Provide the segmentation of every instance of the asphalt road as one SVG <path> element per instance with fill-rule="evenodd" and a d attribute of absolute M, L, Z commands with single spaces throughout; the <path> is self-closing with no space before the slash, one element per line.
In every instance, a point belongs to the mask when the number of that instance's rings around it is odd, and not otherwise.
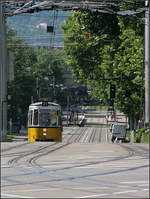
<path fill-rule="evenodd" d="M 71 128 L 64 128 L 62 143 L 44 142 L 29 143 L 26 141 L 2 142 L 1 145 L 1 198 L 149 198 L 149 145 L 145 144 L 114 144 L 110 143 L 107 134 L 107 129 L 103 128 L 90 128 L 86 127 L 82 128 Z"/>

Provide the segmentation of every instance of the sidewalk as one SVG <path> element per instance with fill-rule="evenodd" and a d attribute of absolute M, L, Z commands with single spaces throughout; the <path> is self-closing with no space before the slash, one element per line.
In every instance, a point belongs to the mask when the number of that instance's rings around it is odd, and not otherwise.
<path fill-rule="evenodd" d="M 14 138 L 12 138 L 12 141 L 27 141 L 28 140 L 28 136 L 19 135 Z"/>
<path fill-rule="evenodd" d="M 19 141 L 27 141 L 28 139 L 28 133 L 27 129 L 23 129 L 25 130 L 20 130 L 20 132 L 17 136 L 15 133 L 14 138 L 8 138 L 10 137 L 4 138 L 3 137 L 0 141 L 1 142 L 6 142 Z"/>
<path fill-rule="evenodd" d="M 19 134 L 15 136 L 16 137 L 11 139 L 14 141 L 19 141 L 23 140 L 24 141 L 28 140 L 28 129 L 23 129 L 25 130 L 20 130 L 20 133 Z"/>

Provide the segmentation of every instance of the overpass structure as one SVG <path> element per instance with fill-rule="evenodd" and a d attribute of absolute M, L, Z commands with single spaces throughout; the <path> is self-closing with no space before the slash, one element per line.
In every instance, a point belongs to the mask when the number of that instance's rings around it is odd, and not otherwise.
<path fill-rule="evenodd" d="M 28 0 L 24 1 L 20 0 L 8 0 L 6 1 L 0 1 L 0 129 L 1 137 L 5 137 L 7 130 L 7 72 L 8 68 L 7 59 L 6 40 L 5 23 L 5 19 L 7 16 L 11 16 L 20 14 L 25 13 L 30 13 L 42 11 L 47 10 L 65 10 L 63 11 L 72 10 L 80 10 L 96 12 L 97 14 L 102 13 L 116 14 L 116 15 L 133 17 L 138 20 L 143 21 L 136 16 L 140 13 L 145 13 L 145 71 L 145 123 L 150 124 L 150 54 L 149 50 L 150 46 L 150 29 L 149 25 L 150 17 L 150 0 L 135 0 L 134 3 L 143 2 L 143 7 L 136 10 L 125 10 L 117 3 L 120 2 L 129 3 L 133 3 L 133 0 L 101 0 L 93 2 L 91 1 L 75 1 L 67 0 L 69 1 L 51 0 L 44 0 L 46 1 L 40 0 L 37 1 L 33 0 Z"/>

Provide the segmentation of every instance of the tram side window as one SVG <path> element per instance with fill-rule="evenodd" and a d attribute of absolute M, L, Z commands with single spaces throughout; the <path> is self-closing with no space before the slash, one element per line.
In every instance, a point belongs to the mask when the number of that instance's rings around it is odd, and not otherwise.
<path fill-rule="evenodd" d="M 29 126 L 32 125 L 32 119 L 33 111 L 31 109 L 28 114 L 28 124 Z"/>
<path fill-rule="evenodd" d="M 59 111 L 57 111 L 58 119 L 58 125 L 61 126 L 62 125 L 61 116 L 61 112 Z"/>
<path fill-rule="evenodd" d="M 56 111 L 52 111 L 52 112 L 51 116 L 52 114 L 51 120 L 51 124 L 52 126 L 56 126 L 57 124 L 57 115 Z"/>
<path fill-rule="evenodd" d="M 38 110 L 34 110 L 34 118 L 33 125 L 38 125 Z"/>

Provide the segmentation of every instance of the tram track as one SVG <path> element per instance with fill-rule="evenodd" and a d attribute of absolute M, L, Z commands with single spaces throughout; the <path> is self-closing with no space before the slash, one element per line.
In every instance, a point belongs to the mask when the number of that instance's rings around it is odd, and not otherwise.
<path fill-rule="evenodd" d="M 148 149 L 147 149 L 144 147 L 137 145 L 139 146 L 134 145 L 134 149 L 132 146 L 125 145 L 121 145 L 121 147 L 129 151 L 132 151 L 135 155 L 139 156 L 146 157 L 148 156 L 149 158 L 149 154 Z M 140 148 L 140 152 L 139 150 Z"/>
<path fill-rule="evenodd" d="M 79 136 L 78 136 L 74 139 L 74 143 L 75 141 L 77 143 L 78 141 L 79 143 L 82 138 L 84 134 L 87 130 L 87 128 L 83 128 L 85 129 L 82 129 L 81 134 L 80 132 Z"/>
<path fill-rule="evenodd" d="M 24 159 L 29 156 L 34 155 L 33 157 L 27 159 L 25 162 L 28 166 L 36 166 L 41 167 L 36 161 L 43 156 L 45 156 L 62 148 L 70 144 L 78 141 L 79 142 L 81 138 L 82 137 L 82 139 L 87 140 L 88 138 L 88 142 L 93 142 L 95 138 L 97 129 L 94 129 L 94 134 L 91 127 L 90 132 L 91 130 L 90 139 L 89 136 L 89 131 L 85 131 L 88 129 L 86 128 L 84 128 L 80 134 L 80 136 L 77 136 L 74 140 L 74 142 L 70 142 L 77 131 L 73 132 L 71 136 L 67 141 L 67 143 L 52 143 L 49 145 L 35 149 L 29 152 L 18 154 L 14 154 L 18 156 L 8 161 L 8 165 L 11 166 L 16 167 L 14 166 L 19 165 L 19 160 L 20 162 L 23 158 Z M 125 149 L 128 153 L 127 155 L 123 156 L 114 157 L 114 158 L 107 160 L 101 161 L 87 162 L 83 164 L 75 165 L 73 166 L 75 167 L 67 167 L 68 169 L 72 168 L 81 167 L 99 164 L 107 162 L 111 162 L 120 160 L 131 157 L 137 152 L 136 150 L 131 148 L 131 146 L 128 146 L 124 144 L 119 144 L 119 146 Z M 21 144 L 10 148 L 6 150 L 5 151 L 9 150 L 13 148 L 20 147 L 23 145 Z M 143 150 L 147 150 L 145 148 L 139 147 Z M 99 139 L 101 138 L 100 133 L 99 131 Z M 81 136 L 85 135 L 84 136 L 84 138 Z M 142 155 L 142 153 L 138 154 L 141 155 Z M 48 148 L 51 147 L 51 149 Z M 28 143 L 23 143 L 26 144 Z M 36 154 L 39 153 L 41 154 Z"/>
<path fill-rule="evenodd" d="M 42 150 L 46 150 L 45 149 L 50 147 L 51 146 L 55 144 L 54 142 L 53 144 L 52 144 L 42 147 L 41 146 L 37 149 L 35 149 L 29 152 L 27 152 L 24 154 L 22 154 L 8 161 L 8 165 L 11 166 L 15 167 L 15 166 L 18 162 L 19 161 L 24 158 L 30 155 L 32 155 L 42 151 Z"/>
<path fill-rule="evenodd" d="M 61 144 L 63 143 L 59 144 L 61 143 L 56 143 L 51 146 L 52 148 L 50 150 L 46 151 L 43 153 L 37 155 L 27 160 L 26 163 L 30 166 L 34 166 L 35 167 L 36 166 L 41 167 L 38 163 L 37 165 L 37 161 L 36 163 L 37 159 L 38 159 L 51 153 L 61 149 L 69 145 L 70 143 Z"/>
<path fill-rule="evenodd" d="M 40 142 L 31 143 L 28 145 L 24 145 L 16 146 L 16 150 L 11 147 L 4 151 L 3 156 L 8 155 L 12 156 L 5 159 L 6 164 L 3 164 L 3 168 L 5 172 L 2 177 L 3 181 L 3 194 L 11 194 L 11 190 L 12 190 L 23 197 L 28 196 L 34 196 L 35 198 L 43 196 L 49 196 L 50 191 L 55 197 L 61 197 L 60 191 L 64 192 L 63 198 L 65 197 L 65 193 L 73 193 L 72 196 L 78 196 L 78 191 L 80 191 L 79 196 L 83 197 L 101 194 L 103 187 L 111 194 L 118 193 L 118 196 L 123 196 L 120 193 L 131 191 L 133 190 L 140 191 L 145 188 L 146 190 L 146 183 L 138 184 L 138 180 L 141 182 L 147 182 L 147 179 L 142 179 L 135 177 L 135 179 L 130 178 L 128 183 L 126 179 L 119 177 L 120 176 L 129 176 L 135 173 L 139 173 L 142 171 L 147 171 L 148 164 L 146 160 L 148 154 L 148 150 L 147 146 L 124 143 L 106 143 L 106 129 L 82 127 L 83 128 L 71 128 L 66 131 L 63 136 L 63 142 L 59 143 L 53 142 L 54 143 Z M 9 172 L 7 172 L 8 166 L 10 167 Z M 54 189 L 59 190 L 58 194 Z M 47 195 L 43 194 L 47 191 Z M 138 185 L 144 185 L 143 187 Z M 41 192 L 37 192 L 40 190 L 41 188 Z"/>
<path fill-rule="evenodd" d="M 79 142 L 81 138 L 85 140 L 88 138 L 88 142 L 93 142 L 95 138 L 97 129 L 96 130 L 95 128 L 93 133 L 92 128 L 90 129 L 91 133 L 89 138 L 89 132 L 87 132 L 86 131 L 86 128 L 84 128 L 80 134 L 80 136 L 77 136 L 74 140 L 74 142 L 69 142 L 71 141 L 73 136 L 74 136 L 76 132 L 75 131 L 67 141 L 68 142 L 64 144 L 54 143 L 51 144 L 43 147 L 39 146 L 41 147 L 37 149 L 32 150 L 34 151 L 26 152 L 27 153 L 20 152 L 18 155 L 17 153 L 11 154 L 8 155 L 16 155 L 18 156 L 8 161 L 8 165 L 10 166 L 14 165 L 13 166 L 17 165 L 18 162 L 24 158 L 35 154 L 36 155 L 30 158 L 26 161 L 28 165 L 32 166 L 34 165 L 38 166 L 36 162 L 36 160 L 40 158 L 41 157 L 53 152 L 66 146 L 70 144 L 75 142 Z M 129 152 L 127 156 L 113 158 L 112 160 L 109 161 L 115 161 L 126 158 L 131 156 L 137 152 L 136 150 L 131 148 L 132 147 L 126 146 L 121 144 L 120 147 L 122 147 Z M 14 147 L 10 147 L 8 150 L 18 147 L 21 147 L 22 145 L 23 144 L 15 146 Z M 49 147 L 54 147 L 52 148 L 49 151 Z M 99 140 L 101 136 L 99 134 Z M 100 160 L 98 163 L 102 163 Z M 41 153 L 39 154 L 37 156 L 37 153 Z M 83 166 L 87 165 L 87 163 L 84 165 Z M 93 164 L 97 164 L 95 163 L 90 163 Z M 86 134 L 84 134 L 84 133 L 86 132 Z M 84 137 L 83 137 L 83 133 L 84 135 Z M 28 143 L 23 143 L 26 144 Z M 144 148 L 143 150 L 145 150 Z M 7 151 L 6 149 L 5 151 Z M 89 162 L 88 164 L 90 164 Z"/>
<path fill-rule="evenodd" d="M 74 143 L 75 141 L 75 143 L 80 142 L 85 143 L 89 142 L 88 143 L 96 142 L 98 143 L 103 141 L 104 143 L 108 142 L 108 139 L 105 139 L 107 135 L 107 137 L 108 137 L 106 129 L 105 130 L 105 131 L 102 135 L 102 129 L 94 127 L 84 127 L 82 128 L 77 128 L 73 130 L 67 134 L 65 134 L 64 138 L 63 136 L 63 141 L 66 142 Z M 103 140 L 102 140 L 102 136 L 103 134 Z"/>
<path fill-rule="evenodd" d="M 129 149 L 125 148 L 125 149 L 127 152 L 127 154 L 123 156 L 121 155 L 122 156 L 117 156 L 107 160 L 106 158 L 106 160 L 94 161 L 87 161 L 84 163 L 80 163 L 80 162 L 75 164 L 74 162 L 75 165 L 71 166 L 69 166 L 61 168 L 57 168 L 55 169 L 56 173 L 58 171 L 72 169 L 76 168 L 80 168 L 90 166 L 94 166 L 98 164 L 98 165 L 101 164 L 106 163 L 110 162 L 109 163 L 122 160 L 128 158 L 132 157 L 135 153 L 134 151 L 130 151 Z M 52 169 L 47 169 L 45 167 L 38 164 L 36 162 L 37 159 L 43 156 L 43 155 L 42 153 L 41 155 L 40 155 L 33 157 L 32 158 L 28 160 L 29 165 L 32 166 L 37 166 L 41 168 L 41 167 L 45 168 L 45 170 L 41 173 L 45 173 L 50 171 Z M 55 149 L 53 149 L 46 153 L 44 155 L 46 155 L 49 153 L 55 152 L 55 151 L 64 147 L 70 144 L 71 143 L 68 143 Z"/>
<path fill-rule="evenodd" d="M 15 149 L 18 148 L 22 147 L 21 148 L 26 145 L 30 144 L 32 144 L 27 142 L 25 143 L 17 144 L 17 145 L 9 147 L 10 148 L 2 149 L 1 152 L 2 153 Z"/>
<path fill-rule="evenodd" d="M 74 165 L 70 166 L 64 166 L 59 168 L 55 168 L 56 162 L 53 167 L 49 166 L 51 167 L 46 167 L 42 164 L 37 163 L 37 160 L 44 156 L 45 156 L 63 148 L 69 145 L 71 143 L 63 143 L 63 145 L 59 143 L 55 143 L 51 146 L 52 147 L 51 149 L 47 148 L 48 146 L 42 148 L 36 151 L 40 152 L 40 154 L 35 154 L 33 157 L 29 158 L 25 161 L 25 165 L 21 166 L 23 170 L 27 172 L 26 174 L 19 174 L 20 176 L 27 175 L 40 176 L 47 179 L 47 180 L 43 182 L 49 182 L 49 180 L 52 184 L 54 182 L 69 181 L 78 183 L 82 180 L 80 179 L 85 180 L 86 178 L 86 182 L 91 186 L 98 181 L 91 179 L 91 178 L 99 176 L 106 176 L 118 173 L 126 172 L 130 170 L 138 169 L 138 167 L 124 168 L 123 169 L 117 168 L 116 170 L 112 171 L 111 170 L 101 172 L 97 172 L 93 174 L 88 174 L 84 173 L 81 175 L 70 175 L 68 171 L 72 169 L 80 168 L 85 167 L 89 168 L 93 166 L 95 167 L 97 165 L 102 164 L 115 162 L 131 157 L 135 155 L 135 151 L 130 149 L 129 147 L 124 148 L 123 144 L 118 144 L 119 147 L 123 147 L 127 152 L 127 154 L 118 156 L 104 160 L 94 161 L 93 159 L 92 161 L 84 160 L 87 162 L 81 163 L 80 161 L 74 162 Z M 20 184 L 30 184 L 27 182 L 16 181 L 8 178 L 6 179 L 11 182 L 11 181 L 19 185 Z M 36 181 L 29 183 L 34 185 L 34 184 L 38 186 L 39 183 L 42 183 L 42 179 L 41 181 Z M 120 183 L 116 183 L 110 187 L 114 187 Z M 64 186 L 62 188 L 67 190 L 71 190 Z M 36 168 L 33 172 L 30 168 Z M 20 166 L 15 168 L 20 170 Z M 54 172 L 56 177 L 51 178 L 53 177 Z M 104 184 L 106 182 L 102 180 Z M 52 162 L 50 163 L 53 163 L 53 159 Z"/>
<path fill-rule="evenodd" d="M 114 173 L 125 172 L 129 170 L 130 169 L 137 169 L 133 167 L 133 168 L 126 169 L 126 168 L 122 170 L 123 169 L 118 169 L 114 171 L 100 172 L 93 174 L 86 174 L 73 176 L 66 173 L 68 170 L 73 169 L 95 166 L 101 164 L 110 163 L 122 160 L 133 156 L 135 152 L 127 150 L 128 154 L 127 154 L 123 156 L 118 156 L 111 159 L 101 161 L 91 161 L 83 163 L 75 163 L 75 161 L 73 166 L 69 166 L 58 168 L 45 168 L 43 164 L 42 166 L 36 163 L 37 159 L 41 157 L 41 156 L 34 157 L 31 159 L 29 161 L 30 166 L 38 168 L 37 167 L 41 168 L 40 169 L 40 175 L 44 177 L 45 176 L 51 180 L 51 182 L 64 181 L 71 181 L 75 180 L 77 182 L 81 180 L 79 179 L 86 179 L 86 180 L 90 178 L 90 177 L 97 176 L 106 176 L 110 174 L 110 175 Z M 57 178 L 51 179 L 51 171 L 52 173 L 55 171 L 57 177 L 57 172 L 60 176 L 60 171 L 61 173 L 61 177 Z M 89 182 L 92 184 L 95 182 L 93 181 L 92 183 L 91 178 Z M 66 189 L 65 185 L 63 188 Z M 51 151 L 52 152 L 56 150 Z M 67 143 L 66 146 L 68 145 Z M 62 147 L 64 147 L 63 145 Z M 46 153 L 45 155 L 47 155 Z"/>

